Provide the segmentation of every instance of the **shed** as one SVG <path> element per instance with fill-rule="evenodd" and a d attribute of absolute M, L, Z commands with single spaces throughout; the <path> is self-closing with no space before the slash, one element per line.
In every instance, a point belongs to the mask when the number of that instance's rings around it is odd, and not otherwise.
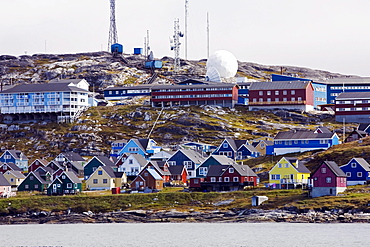
<path fill-rule="evenodd" d="M 263 202 L 268 200 L 268 197 L 266 196 L 253 196 L 252 199 L 252 206 L 258 206 L 262 204 Z"/>

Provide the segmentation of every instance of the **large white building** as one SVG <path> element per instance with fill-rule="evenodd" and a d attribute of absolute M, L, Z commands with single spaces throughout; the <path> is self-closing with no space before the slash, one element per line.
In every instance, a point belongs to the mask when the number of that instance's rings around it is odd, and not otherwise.
<path fill-rule="evenodd" d="M 65 121 L 73 121 L 80 113 L 88 108 L 89 104 L 89 83 L 83 79 L 72 79 L 68 80 L 56 80 L 43 84 L 24 84 L 18 85 L 4 91 L 0 92 L 0 111 L 5 122 L 17 121 L 44 120 L 51 120 L 60 122 Z"/>

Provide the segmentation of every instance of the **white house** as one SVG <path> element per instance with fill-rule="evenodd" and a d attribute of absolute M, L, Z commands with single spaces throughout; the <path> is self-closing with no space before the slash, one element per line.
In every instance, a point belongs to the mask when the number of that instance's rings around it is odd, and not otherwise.
<path fill-rule="evenodd" d="M 118 172 L 125 172 L 127 176 L 137 176 L 143 168 L 147 163 L 147 161 L 142 155 L 138 154 L 130 154 L 127 158 L 118 168 Z"/>

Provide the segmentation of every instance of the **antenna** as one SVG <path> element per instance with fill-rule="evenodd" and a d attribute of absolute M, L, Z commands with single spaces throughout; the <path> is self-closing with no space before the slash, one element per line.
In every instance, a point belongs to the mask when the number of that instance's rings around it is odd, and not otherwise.
<path fill-rule="evenodd" d="M 210 35 L 209 22 L 209 14 L 207 11 L 207 58 L 209 58 L 209 49 L 210 51 L 209 46 Z"/>
<path fill-rule="evenodd" d="M 184 34 L 180 32 L 179 21 L 178 17 L 174 22 L 174 28 L 173 43 L 173 45 L 171 41 L 171 50 L 173 50 L 175 54 L 174 61 L 174 69 L 175 73 L 178 73 L 180 68 L 180 45 L 181 45 L 180 41 L 180 37 L 183 37 L 184 35 Z"/>
<path fill-rule="evenodd" d="M 188 0 L 185 0 L 185 58 L 187 61 L 187 51 L 188 53 L 187 47 L 188 43 L 187 38 L 188 40 L 188 34 L 187 30 L 188 26 Z"/>
<path fill-rule="evenodd" d="M 115 13 L 115 0 L 110 0 L 110 27 L 109 31 L 108 48 L 108 52 L 110 49 L 112 44 L 118 43 L 118 39 L 116 26 Z"/>

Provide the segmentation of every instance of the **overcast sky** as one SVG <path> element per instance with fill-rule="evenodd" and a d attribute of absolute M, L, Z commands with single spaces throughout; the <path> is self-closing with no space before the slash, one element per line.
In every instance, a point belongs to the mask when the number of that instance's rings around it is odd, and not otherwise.
<path fill-rule="evenodd" d="M 189 0 L 188 39 L 188 58 L 197 60 L 207 57 L 206 15 L 208 11 L 210 18 L 210 53 L 221 49 L 230 51 L 241 61 L 272 65 L 286 65 L 299 66 L 370 77 L 370 0 L 195 0 Z M 107 50 L 109 28 L 110 8 L 109 0 L 0 0 L 0 54 L 16 55 L 42 53 L 74 53 Z M 150 30 L 150 44 L 155 57 L 174 56 L 170 48 L 169 37 L 173 35 L 175 18 L 179 18 L 182 29 L 184 31 L 185 0 L 116 0 L 116 20 L 119 42 L 125 46 L 125 53 L 132 53 L 134 47 L 143 47 L 146 30 Z M 184 58 L 184 40 L 182 40 L 181 57 Z"/>

